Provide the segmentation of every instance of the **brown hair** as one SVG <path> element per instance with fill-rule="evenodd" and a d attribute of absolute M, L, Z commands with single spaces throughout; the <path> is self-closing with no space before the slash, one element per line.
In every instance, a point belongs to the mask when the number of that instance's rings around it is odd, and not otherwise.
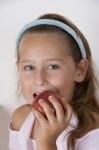
<path fill-rule="evenodd" d="M 72 108 L 78 119 L 77 127 L 70 132 L 68 139 L 68 149 L 74 149 L 76 139 L 80 138 L 81 137 L 89 131 L 93 129 L 94 129 L 95 119 L 94 115 L 95 113 L 99 115 L 99 106 L 96 94 L 96 82 L 97 84 L 96 78 L 94 72 L 93 65 L 92 61 L 90 48 L 88 43 L 84 36 L 74 24 L 66 18 L 60 15 L 56 14 L 46 14 L 38 18 L 41 19 L 53 19 L 58 20 L 68 25 L 76 31 L 77 35 L 79 35 L 82 40 L 85 47 L 86 51 L 87 58 L 89 62 L 89 66 L 86 77 L 85 77 L 84 81 L 80 83 L 76 83 L 76 85 L 73 98 L 72 99 L 71 104 Z M 75 62 L 76 63 L 80 62 L 81 58 L 81 56 L 79 48 L 75 40 L 67 33 L 61 29 L 57 27 L 46 25 L 41 25 L 29 29 L 25 32 L 27 33 L 40 32 L 54 32 L 63 34 L 66 40 L 66 42 L 68 42 L 71 48 L 71 54 Z M 17 49 L 17 58 L 19 62 L 19 53 Z"/>

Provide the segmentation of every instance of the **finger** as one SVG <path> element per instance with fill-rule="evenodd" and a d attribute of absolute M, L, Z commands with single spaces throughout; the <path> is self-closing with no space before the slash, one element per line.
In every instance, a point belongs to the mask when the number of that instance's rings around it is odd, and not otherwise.
<path fill-rule="evenodd" d="M 67 103 L 67 102 L 65 102 L 64 107 L 66 111 L 65 112 L 65 116 L 66 120 L 65 120 L 67 125 L 68 125 L 71 119 L 73 112 L 73 110 L 71 106 L 69 106 L 71 105 Z"/>
<path fill-rule="evenodd" d="M 55 114 L 53 108 L 45 101 L 41 99 L 40 101 L 39 99 L 39 103 L 43 109 L 47 118 L 50 123 L 57 121 L 56 120 Z"/>
<path fill-rule="evenodd" d="M 55 109 L 56 113 L 57 120 L 60 122 L 63 121 L 64 117 L 65 116 L 63 107 L 60 101 L 55 98 L 56 97 L 50 96 L 49 95 L 49 100 L 52 104 Z"/>
<path fill-rule="evenodd" d="M 35 117 L 39 122 L 41 125 L 48 123 L 47 122 L 47 121 L 43 114 L 38 110 L 33 107 L 32 110 L 33 113 Z"/>

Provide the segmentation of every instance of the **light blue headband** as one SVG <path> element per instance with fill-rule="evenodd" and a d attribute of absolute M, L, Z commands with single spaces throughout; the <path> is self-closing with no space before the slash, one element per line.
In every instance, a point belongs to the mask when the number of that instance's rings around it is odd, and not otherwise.
<path fill-rule="evenodd" d="M 17 47 L 18 48 L 20 40 L 23 35 L 29 28 L 34 27 L 40 25 L 50 25 L 58 27 L 63 30 L 70 34 L 74 39 L 78 45 L 79 46 L 82 58 L 86 58 L 86 51 L 83 43 L 79 35 L 77 35 L 77 34 L 74 29 L 73 29 L 69 26 L 64 23 L 57 20 L 49 19 L 39 19 L 37 20 L 36 20 L 32 22 L 31 22 L 23 27 L 18 36 L 17 39 L 16 45 Z"/>

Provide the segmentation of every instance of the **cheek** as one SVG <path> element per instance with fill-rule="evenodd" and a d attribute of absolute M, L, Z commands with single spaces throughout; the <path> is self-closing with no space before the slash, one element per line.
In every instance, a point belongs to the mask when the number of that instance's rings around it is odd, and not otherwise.
<path fill-rule="evenodd" d="M 22 93 L 26 99 L 27 101 L 31 103 L 31 88 L 32 90 L 31 86 L 31 82 L 23 77 L 21 80 L 20 85 L 21 83 L 21 89 Z"/>
<path fill-rule="evenodd" d="M 65 73 L 59 73 L 61 74 L 57 74 L 55 77 L 54 75 L 51 81 L 52 83 L 58 86 L 65 87 L 66 85 L 66 87 L 70 85 L 68 84 L 71 84 L 73 79 L 69 74 Z"/>
<path fill-rule="evenodd" d="M 73 78 L 69 75 L 65 74 L 67 75 L 63 75 L 55 78 L 52 83 L 58 90 L 62 96 L 67 100 L 65 101 L 71 101 L 69 100 L 73 98 L 72 97 L 74 90 L 74 83 Z"/>
<path fill-rule="evenodd" d="M 29 89 L 31 81 L 30 83 L 30 81 L 27 77 L 21 74 L 20 77 L 20 81 L 21 87 L 23 92 Z"/>
<path fill-rule="evenodd" d="M 66 91 L 67 90 L 71 90 L 73 86 L 73 81 L 71 79 L 67 78 L 66 79 L 66 75 L 64 78 L 60 78 L 60 81 L 56 83 L 58 87 L 61 87 L 59 88 Z"/>

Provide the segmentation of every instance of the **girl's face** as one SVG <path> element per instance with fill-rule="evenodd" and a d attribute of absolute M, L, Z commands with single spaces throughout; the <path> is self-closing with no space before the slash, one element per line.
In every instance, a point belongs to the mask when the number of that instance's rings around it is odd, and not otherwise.
<path fill-rule="evenodd" d="M 29 103 L 33 103 L 35 100 L 35 95 L 37 95 L 46 90 L 51 90 L 59 93 L 59 95 L 67 101 L 71 101 L 73 94 L 75 85 L 75 81 L 77 81 L 77 76 L 78 70 L 75 64 L 73 59 L 70 55 L 69 50 L 70 50 L 69 46 L 66 42 L 61 35 L 53 33 L 47 34 L 49 33 L 35 33 L 31 34 L 25 34 L 20 43 L 19 49 L 20 53 L 20 59 L 18 65 L 20 80 L 22 91 Z"/>

